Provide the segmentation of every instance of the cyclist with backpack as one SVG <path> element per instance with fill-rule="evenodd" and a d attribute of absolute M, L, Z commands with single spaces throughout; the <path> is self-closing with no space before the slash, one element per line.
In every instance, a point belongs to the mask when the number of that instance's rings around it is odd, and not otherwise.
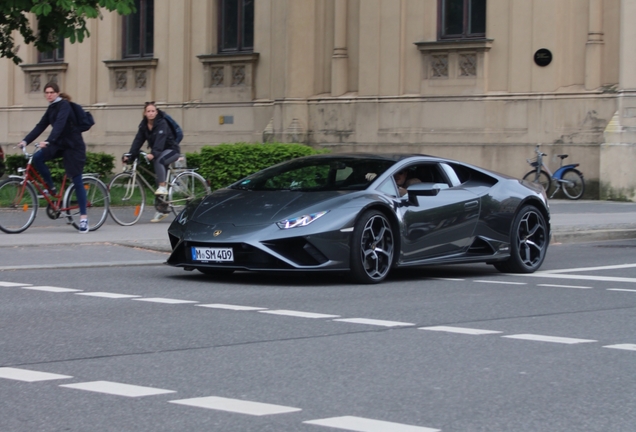
<path fill-rule="evenodd" d="M 83 186 L 82 174 L 86 160 L 86 146 L 82 136 L 82 128 L 72 105 L 70 96 L 61 92 L 57 83 L 52 82 L 46 84 L 44 88 L 44 94 L 49 104 L 48 108 L 39 122 L 34 128 L 18 145 L 21 149 L 33 141 L 51 125 L 52 129 L 46 141 L 39 142 L 40 151 L 33 156 L 33 164 L 48 186 L 48 192 L 55 196 L 57 192 L 50 171 L 45 162 L 62 156 L 65 170 L 67 175 L 72 181 L 75 186 L 77 202 L 80 209 L 80 217 L 79 232 L 83 234 L 89 231 L 88 225 L 86 192 Z"/>
<path fill-rule="evenodd" d="M 177 138 L 177 134 L 173 131 L 168 119 L 168 115 L 159 110 L 154 102 L 145 102 L 143 118 L 139 125 L 137 133 L 134 139 L 129 152 L 132 160 L 138 157 L 141 147 L 146 140 L 152 152 L 147 156 L 149 160 L 153 161 L 156 181 L 158 187 L 154 194 L 158 196 L 164 196 L 168 194 L 166 186 L 167 167 L 174 162 L 180 157 L 180 147 Z M 167 217 L 169 213 L 157 212 L 150 222 L 158 222 Z M 124 156 L 122 160 L 125 163 L 129 161 L 129 156 Z"/>

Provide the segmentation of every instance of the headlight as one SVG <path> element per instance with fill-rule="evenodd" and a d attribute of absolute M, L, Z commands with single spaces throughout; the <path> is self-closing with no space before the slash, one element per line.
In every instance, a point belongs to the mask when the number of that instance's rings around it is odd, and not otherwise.
<path fill-rule="evenodd" d="M 298 227 L 306 226 L 324 215 L 328 213 L 328 211 L 319 212 L 287 219 L 277 222 L 277 226 L 282 229 L 286 229 Z"/>

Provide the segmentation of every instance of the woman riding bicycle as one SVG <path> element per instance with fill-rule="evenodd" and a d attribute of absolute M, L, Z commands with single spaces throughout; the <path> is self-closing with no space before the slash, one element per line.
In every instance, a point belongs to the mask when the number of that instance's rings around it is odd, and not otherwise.
<path fill-rule="evenodd" d="M 166 186 L 167 167 L 174 162 L 180 157 L 180 148 L 176 141 L 172 131 L 162 112 L 156 107 L 155 102 L 146 102 L 144 106 L 144 117 L 139 125 L 138 130 L 129 152 L 131 160 L 137 158 L 143 143 L 147 141 L 152 153 L 147 156 L 148 160 L 153 161 L 157 186 L 158 187 L 154 195 L 163 196 L 168 194 Z M 166 217 L 169 213 L 157 212 L 150 222 L 158 222 Z M 125 162 L 129 162 L 129 156 L 124 156 L 122 160 Z"/>
<path fill-rule="evenodd" d="M 77 122 L 70 103 L 71 97 L 65 93 L 61 93 L 57 83 L 47 83 L 44 88 L 44 94 L 49 104 L 48 108 L 39 122 L 34 128 L 17 146 L 23 148 L 36 139 L 51 124 L 52 130 L 47 140 L 39 143 L 40 151 L 33 156 L 33 164 L 45 181 L 51 194 L 58 195 L 50 172 L 45 162 L 62 156 L 64 166 L 67 176 L 71 178 L 75 187 L 77 200 L 80 211 L 79 233 L 89 233 L 87 213 L 87 203 L 86 194 L 83 184 L 82 175 L 86 159 L 86 147 L 81 132 L 77 126 Z"/>

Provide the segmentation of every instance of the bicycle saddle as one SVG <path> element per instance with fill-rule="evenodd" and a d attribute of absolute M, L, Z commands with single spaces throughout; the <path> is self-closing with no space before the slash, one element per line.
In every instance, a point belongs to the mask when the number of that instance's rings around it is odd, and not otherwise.
<path fill-rule="evenodd" d="M 558 154 L 560 155 L 555 155 L 558 157 L 562 159 L 562 160 L 568 157 L 568 155 L 566 154 Z"/>

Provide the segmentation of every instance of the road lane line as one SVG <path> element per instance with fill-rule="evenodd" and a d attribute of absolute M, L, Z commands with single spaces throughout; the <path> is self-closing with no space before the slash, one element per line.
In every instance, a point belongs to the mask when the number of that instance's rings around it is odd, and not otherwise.
<path fill-rule="evenodd" d="M 447 278 L 439 277 L 435 277 L 433 278 L 429 278 L 433 280 L 448 281 L 463 281 L 466 279 L 456 278 Z"/>
<path fill-rule="evenodd" d="M 57 293 L 74 292 L 80 292 L 84 290 L 73 289 L 60 287 L 46 286 L 30 286 L 28 287 L 21 287 L 21 289 L 30 290 L 42 291 L 49 292 Z"/>
<path fill-rule="evenodd" d="M 587 267 L 564 269 L 548 270 L 544 270 L 537 273 L 561 273 L 576 272 L 587 271 L 608 270 L 623 269 L 628 268 L 632 268 L 636 267 L 636 264 L 623 264 L 619 265 L 600 266 L 592 267 Z"/>
<path fill-rule="evenodd" d="M 446 326 L 433 326 L 429 327 L 422 327 L 418 329 L 422 330 L 437 331 L 463 334 L 474 335 L 499 334 L 503 332 L 499 331 L 485 330 L 479 329 L 458 327 Z"/>
<path fill-rule="evenodd" d="M 229 310 L 242 311 L 253 311 L 264 310 L 268 308 L 257 307 L 245 306 L 225 304 L 198 304 L 194 306 L 196 306 L 209 308 L 213 308 Z"/>
<path fill-rule="evenodd" d="M 321 318 L 336 318 L 340 315 L 332 315 L 306 312 L 287 310 L 262 310 L 258 312 L 261 313 L 278 315 L 308 318 L 312 318 L 316 319 Z"/>
<path fill-rule="evenodd" d="M 249 415 L 258 416 L 270 415 L 287 413 L 301 411 L 301 408 L 290 407 L 242 400 L 211 396 L 187 399 L 175 400 L 168 401 L 171 403 L 209 409 L 231 412 Z"/>
<path fill-rule="evenodd" d="M 559 343 L 566 344 L 574 344 L 585 343 L 598 342 L 595 340 L 591 340 L 571 338 L 550 336 L 531 334 L 517 334 L 515 335 L 510 335 L 500 336 L 503 338 L 507 338 L 525 340 L 547 342 Z"/>
<path fill-rule="evenodd" d="M 83 292 L 81 293 L 76 293 L 75 295 L 91 296 L 96 297 L 116 299 L 125 298 L 133 298 L 142 297 L 139 295 L 134 295 L 122 294 L 106 292 Z"/>
<path fill-rule="evenodd" d="M 14 287 L 31 286 L 32 284 L 19 283 L 9 282 L 4 282 L 0 281 L 0 287 Z"/>
<path fill-rule="evenodd" d="M 302 423 L 334 428 L 339 429 L 360 432 L 440 432 L 440 430 L 426 427 L 415 426 L 390 422 L 351 416 L 344 416 L 306 421 Z"/>
<path fill-rule="evenodd" d="M 0 271 L 27 270 L 65 269 L 92 268 L 115 267 L 146 266 L 162 265 L 165 264 L 165 260 L 145 260 L 143 261 L 133 261 L 111 262 L 106 262 L 102 261 L 98 262 L 79 262 L 69 263 L 47 264 L 18 265 L 10 266 L 0 266 Z"/>
<path fill-rule="evenodd" d="M 481 283 L 500 284 L 519 285 L 527 285 L 527 283 L 523 282 L 516 282 L 504 281 L 484 280 L 474 280 L 473 282 Z"/>
<path fill-rule="evenodd" d="M 607 276 L 577 275 L 563 274 L 541 273 L 531 273 L 529 274 L 514 274 L 514 276 L 523 277 L 547 278 L 560 279 L 568 279 L 585 280 L 594 281 L 615 282 L 636 283 L 636 278 L 612 277 Z"/>
<path fill-rule="evenodd" d="M 176 391 L 127 384 L 105 381 L 95 381 L 89 382 L 61 385 L 59 386 L 62 387 L 81 390 L 127 397 L 139 397 L 156 395 L 170 393 L 176 393 Z"/>
<path fill-rule="evenodd" d="M 583 289 L 591 289 L 594 287 L 584 286 L 576 286 L 568 285 L 550 284 L 537 284 L 537 286 L 546 287 L 568 288 Z"/>
<path fill-rule="evenodd" d="M 632 289 L 623 289 L 615 288 L 611 288 L 606 290 L 613 291 L 631 292 L 636 292 L 636 290 Z"/>
<path fill-rule="evenodd" d="M 602 346 L 605 348 L 608 348 L 624 350 L 636 351 L 636 344 L 617 344 L 615 345 Z"/>
<path fill-rule="evenodd" d="M 159 303 L 166 304 L 187 304 L 198 303 L 198 301 L 187 300 L 183 300 L 167 298 L 134 298 L 131 300 L 135 301 L 139 301 Z"/>
<path fill-rule="evenodd" d="M 2 367 L 0 370 L 0 378 L 8 379 L 26 382 L 34 382 L 63 379 L 69 379 L 74 377 L 63 375 L 22 369 L 7 367 Z"/>
<path fill-rule="evenodd" d="M 345 322 L 349 323 L 364 324 L 380 326 L 388 327 L 405 326 L 413 326 L 416 324 L 410 323 L 398 322 L 372 319 L 362 318 L 349 318 L 347 319 L 334 319 L 333 321 Z"/>

